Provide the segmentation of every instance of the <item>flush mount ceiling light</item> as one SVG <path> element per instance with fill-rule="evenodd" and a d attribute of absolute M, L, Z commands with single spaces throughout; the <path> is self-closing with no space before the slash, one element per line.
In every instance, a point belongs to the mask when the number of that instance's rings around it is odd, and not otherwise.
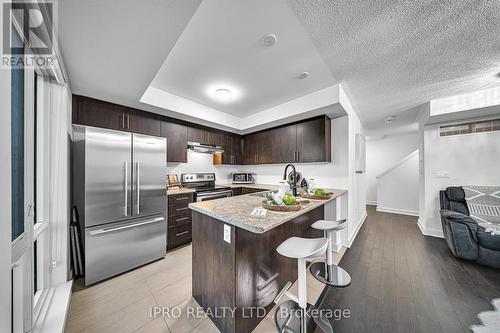
<path fill-rule="evenodd" d="M 297 76 L 298 79 L 304 79 L 308 77 L 310 75 L 309 72 L 305 71 L 300 73 Z"/>
<path fill-rule="evenodd" d="M 277 39 L 276 35 L 270 34 L 265 36 L 262 39 L 262 45 L 265 47 L 271 47 L 275 45 L 277 41 Z"/>
<path fill-rule="evenodd" d="M 227 101 L 231 99 L 232 97 L 232 93 L 230 90 L 222 88 L 215 90 L 215 97 L 219 100 L 223 101 Z"/>

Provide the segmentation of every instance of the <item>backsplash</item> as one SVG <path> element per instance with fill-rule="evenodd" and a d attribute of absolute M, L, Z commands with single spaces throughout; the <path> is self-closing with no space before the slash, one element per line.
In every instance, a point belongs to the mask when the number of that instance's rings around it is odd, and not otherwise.
<path fill-rule="evenodd" d="M 188 150 L 187 153 L 187 163 L 167 163 L 167 174 L 176 174 L 180 177 L 181 173 L 209 172 L 215 173 L 216 177 L 216 183 L 220 184 L 229 183 L 231 182 L 231 173 L 238 170 L 236 166 L 217 166 L 217 167 L 213 165 L 213 155 L 209 154 L 195 152 Z"/>

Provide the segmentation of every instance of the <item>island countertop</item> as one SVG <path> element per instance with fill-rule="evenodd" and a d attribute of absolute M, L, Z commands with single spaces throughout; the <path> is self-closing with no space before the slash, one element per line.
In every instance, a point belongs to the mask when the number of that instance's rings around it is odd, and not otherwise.
<path fill-rule="evenodd" d="M 310 200 L 310 204 L 303 204 L 302 209 L 298 211 L 286 212 L 282 212 L 268 211 L 265 219 L 252 218 L 249 216 L 253 209 L 258 207 L 262 208 L 261 204 L 264 198 L 253 194 L 244 195 L 220 199 L 192 203 L 188 206 L 193 210 L 217 219 L 223 222 L 249 231 L 255 233 L 264 233 L 286 222 L 329 202 L 337 198 L 347 192 L 347 190 L 339 189 L 327 189 L 328 192 L 333 193 L 329 200 Z"/>

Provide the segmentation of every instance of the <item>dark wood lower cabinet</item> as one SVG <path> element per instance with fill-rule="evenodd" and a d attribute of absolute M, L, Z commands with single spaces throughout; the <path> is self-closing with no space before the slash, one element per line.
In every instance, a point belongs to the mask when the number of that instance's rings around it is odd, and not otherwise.
<path fill-rule="evenodd" d="M 193 253 L 192 288 L 193 296 L 196 300 L 205 310 L 209 309 L 214 313 L 220 313 L 221 309 L 236 309 L 234 316 L 229 313 L 223 318 L 211 317 L 211 319 L 222 333 L 244 333 L 251 332 L 263 318 L 256 315 L 256 307 L 269 311 L 274 305 L 273 301 L 275 297 L 287 281 L 295 281 L 297 277 L 297 260 L 283 257 L 276 252 L 276 247 L 291 236 L 314 238 L 323 236 L 321 231 L 311 228 L 311 223 L 324 218 L 324 207 L 320 206 L 265 233 L 257 234 L 231 226 L 231 243 L 225 242 L 223 238 L 225 223 L 209 216 L 193 211 L 192 234 Z M 253 316 L 249 315 L 254 308 Z"/>
<path fill-rule="evenodd" d="M 168 204 L 167 233 L 167 250 L 173 249 L 191 242 L 192 211 L 188 208 L 189 203 L 193 202 L 194 197 L 193 193 L 181 193 L 183 194 L 169 195 L 167 197 Z"/>

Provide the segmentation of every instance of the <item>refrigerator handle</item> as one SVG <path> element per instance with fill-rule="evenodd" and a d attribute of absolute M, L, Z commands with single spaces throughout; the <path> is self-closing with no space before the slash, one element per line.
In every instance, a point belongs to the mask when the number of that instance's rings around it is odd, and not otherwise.
<path fill-rule="evenodd" d="M 154 223 L 161 222 L 165 220 L 166 219 L 162 217 L 158 217 L 150 220 L 138 222 L 138 223 L 128 225 L 102 229 L 90 231 L 90 236 L 92 236 L 107 233 L 121 230 L 128 229 L 136 227 Z"/>
<path fill-rule="evenodd" d="M 137 195 L 136 202 L 136 214 L 140 214 L 140 164 L 141 163 L 137 162 L 137 175 L 136 186 L 137 192 L 136 197 Z"/>
<path fill-rule="evenodd" d="M 124 199 L 124 215 L 127 216 L 128 216 L 128 162 L 125 162 L 125 179 L 124 184 L 125 182 Z"/>

